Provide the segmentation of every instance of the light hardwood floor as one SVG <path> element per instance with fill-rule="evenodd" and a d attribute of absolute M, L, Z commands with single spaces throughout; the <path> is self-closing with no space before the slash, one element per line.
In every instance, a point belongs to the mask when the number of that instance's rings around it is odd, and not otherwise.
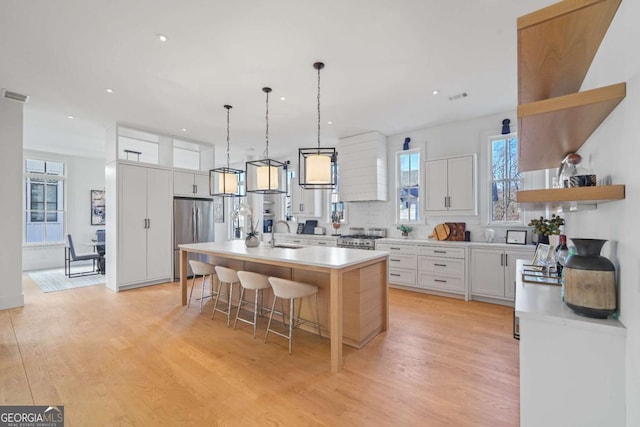
<path fill-rule="evenodd" d="M 339 374 L 330 373 L 329 341 L 302 331 L 296 333 L 291 357 L 287 353 L 285 340 L 275 336 L 263 344 L 264 322 L 255 341 L 248 325 L 239 323 L 237 331 L 227 327 L 222 317 L 211 320 L 211 302 L 200 315 L 197 303 L 188 309 L 179 305 L 180 286 L 171 283 L 114 294 L 101 285 L 45 294 L 25 275 L 23 279 L 26 306 L 0 312 L 0 404 L 64 404 L 67 426 L 163 425 L 376 426 L 517 426 L 519 410 L 518 344 L 512 337 L 511 308 L 476 302 L 468 302 L 395 290 L 390 291 L 390 328 L 360 350 L 344 347 L 345 365 Z"/>

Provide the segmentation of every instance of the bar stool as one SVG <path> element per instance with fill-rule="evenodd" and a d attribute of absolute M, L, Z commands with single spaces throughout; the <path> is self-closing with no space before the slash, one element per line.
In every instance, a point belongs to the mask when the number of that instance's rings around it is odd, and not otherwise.
<path fill-rule="evenodd" d="M 269 277 L 268 280 L 271 285 L 274 294 L 274 298 L 267 328 L 265 339 L 266 344 L 270 331 L 284 338 L 288 338 L 289 350 L 289 355 L 291 353 L 293 329 L 304 323 L 312 323 L 314 322 L 299 318 L 294 315 L 295 307 L 295 299 L 315 295 L 316 312 L 318 333 L 321 342 L 322 340 L 320 325 L 318 302 L 317 294 L 318 292 L 318 286 L 275 277 Z M 290 300 L 289 317 L 289 334 L 286 335 L 270 328 L 277 297 L 278 298 Z"/>
<path fill-rule="evenodd" d="M 237 275 L 240 281 L 241 288 L 239 301 L 234 324 L 234 331 L 236 328 L 238 320 L 249 324 L 253 326 L 253 338 L 256 339 L 256 334 L 258 310 L 258 303 L 259 291 L 270 288 L 271 287 L 267 276 L 257 273 L 245 271 L 238 271 Z M 253 322 L 249 320 L 239 317 L 240 310 L 243 304 L 250 304 L 250 301 L 244 301 L 243 298 L 245 289 L 255 290 Z"/>
<path fill-rule="evenodd" d="M 213 319 L 217 310 L 227 315 L 227 326 L 229 326 L 232 306 L 233 285 L 240 282 L 236 271 L 232 269 L 220 266 L 215 266 L 215 270 L 218 276 L 219 284 L 213 311 L 212 318 Z M 226 311 L 217 307 L 223 283 L 227 285 L 227 291 L 228 302 Z"/>
<path fill-rule="evenodd" d="M 193 273 L 192 284 L 187 307 L 189 307 L 196 281 L 197 276 L 202 276 L 202 286 L 201 297 L 199 298 L 200 304 L 200 312 L 202 312 L 203 300 L 207 298 L 212 298 L 214 294 L 214 285 L 213 281 L 215 274 L 216 276 L 215 266 L 211 264 L 195 260 L 189 260 L 189 264 Z M 205 282 L 206 276 L 211 276 L 211 291 L 210 295 L 206 297 L 204 296 L 205 288 Z"/>

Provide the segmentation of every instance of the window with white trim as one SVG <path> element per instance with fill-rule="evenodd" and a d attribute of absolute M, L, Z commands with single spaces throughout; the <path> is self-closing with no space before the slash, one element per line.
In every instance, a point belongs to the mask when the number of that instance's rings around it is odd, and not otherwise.
<path fill-rule="evenodd" d="M 27 159 L 25 163 L 25 219 L 24 242 L 29 244 L 64 243 L 64 163 L 51 161 Z"/>
<path fill-rule="evenodd" d="M 490 178 L 489 182 L 490 188 L 489 194 L 490 200 L 490 223 L 496 224 L 505 223 L 522 223 L 522 215 L 520 207 L 517 201 L 517 192 L 522 189 L 523 182 L 521 173 L 518 166 L 518 139 L 516 133 L 489 137 L 489 164 Z"/>
<path fill-rule="evenodd" d="M 402 151 L 396 153 L 396 218 L 398 223 L 420 222 L 420 177 L 421 173 L 420 168 L 420 148 Z"/>

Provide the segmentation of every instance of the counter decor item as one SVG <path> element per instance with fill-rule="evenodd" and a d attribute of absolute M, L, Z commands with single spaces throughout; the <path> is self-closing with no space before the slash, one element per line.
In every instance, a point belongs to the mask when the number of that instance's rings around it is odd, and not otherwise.
<path fill-rule="evenodd" d="M 569 256 L 564 266 L 565 288 L 565 302 L 575 313 L 589 317 L 604 319 L 616 312 L 617 308 L 617 299 L 615 281 L 615 267 L 609 259 L 600 255 L 601 250 L 606 240 L 571 238 L 576 247 L 577 253 Z"/>
<path fill-rule="evenodd" d="M 464 241 L 466 228 L 466 223 L 460 223 L 448 222 L 444 224 L 450 228 L 450 234 L 447 240 L 452 241 Z"/>
<path fill-rule="evenodd" d="M 255 226 L 251 221 L 249 224 L 250 228 L 245 239 L 245 245 L 250 248 L 257 247 L 260 245 L 260 241 L 258 237 L 259 232 L 258 234 L 257 228 L 258 226 L 258 222 L 255 223 Z"/>
<path fill-rule="evenodd" d="M 567 240 L 566 235 L 562 234 L 559 237 L 559 244 L 555 247 L 557 267 L 556 268 L 558 277 L 562 277 L 562 272 L 567 259 L 569 255 L 569 250 L 567 244 Z"/>
<path fill-rule="evenodd" d="M 539 219 L 532 219 L 527 226 L 533 226 L 533 234 L 538 235 L 537 243 L 549 244 L 549 235 L 560 235 L 560 226 L 564 225 L 565 223 L 564 219 L 556 214 L 552 214 L 552 217 L 549 219 L 545 218 L 541 215 Z"/>
<path fill-rule="evenodd" d="M 484 234 L 485 240 L 487 243 L 492 243 L 495 236 L 495 230 L 489 228 L 484 230 Z"/>
<path fill-rule="evenodd" d="M 401 225 L 397 226 L 397 229 L 401 231 L 403 238 L 407 238 L 409 234 L 413 229 L 413 227 L 405 225 Z"/>
<path fill-rule="evenodd" d="M 516 244 L 525 245 L 526 243 L 526 239 L 527 231 L 525 230 L 507 230 L 506 239 L 506 243 L 509 244 Z"/>
<path fill-rule="evenodd" d="M 434 238 L 437 240 L 446 240 L 449 236 L 451 231 L 448 225 L 446 223 L 444 224 L 439 224 L 435 226 L 432 235 L 428 236 L 430 238 Z"/>

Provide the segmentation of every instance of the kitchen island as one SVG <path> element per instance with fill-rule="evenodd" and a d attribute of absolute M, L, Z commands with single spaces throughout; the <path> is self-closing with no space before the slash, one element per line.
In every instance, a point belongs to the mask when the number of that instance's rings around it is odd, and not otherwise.
<path fill-rule="evenodd" d="M 379 333 L 388 329 L 388 288 L 386 283 L 388 254 L 386 252 L 327 247 L 311 246 L 293 248 L 271 247 L 263 245 L 256 248 L 247 248 L 242 240 L 235 241 L 188 244 L 180 245 L 180 270 L 181 300 L 182 306 L 187 304 L 187 268 L 188 252 L 208 255 L 211 263 L 239 270 L 253 271 L 259 273 L 317 285 L 322 333 L 331 336 L 331 371 L 338 372 L 342 366 L 342 343 L 357 348 L 361 348 Z M 305 317 L 304 309 L 301 317 Z"/>

